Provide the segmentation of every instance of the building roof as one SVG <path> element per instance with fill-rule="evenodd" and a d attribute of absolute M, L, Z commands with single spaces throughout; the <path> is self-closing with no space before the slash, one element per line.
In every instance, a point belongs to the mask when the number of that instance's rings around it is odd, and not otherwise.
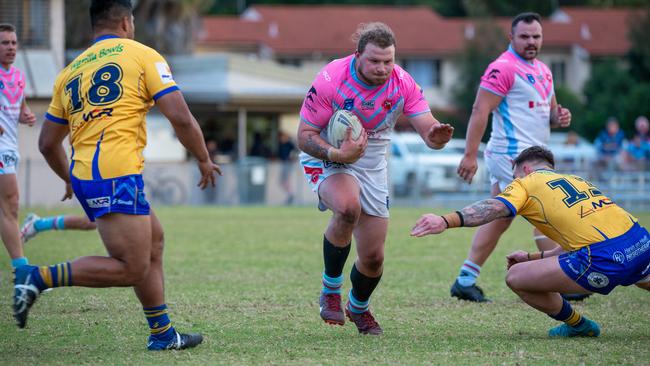
<path fill-rule="evenodd" d="M 421 6 L 411 7 L 382 6 L 306 5 L 256 5 L 250 7 L 239 17 L 204 17 L 203 28 L 198 37 L 197 43 L 204 48 L 214 47 L 235 49 L 245 47 L 254 47 L 259 53 L 267 53 L 280 57 L 318 58 L 347 55 L 355 49 L 352 36 L 360 22 L 383 21 L 395 31 L 400 56 L 448 55 L 461 53 L 466 41 L 475 35 L 476 21 L 465 18 L 443 18 L 428 7 Z M 630 16 L 640 11 L 629 8 L 598 8 L 562 7 L 548 19 L 543 20 L 545 47 L 558 48 L 568 48 L 579 45 L 595 56 L 613 55 L 618 56 L 625 54 L 630 46 L 627 36 Z M 510 18 L 499 18 L 492 20 L 505 32 L 509 32 Z"/>

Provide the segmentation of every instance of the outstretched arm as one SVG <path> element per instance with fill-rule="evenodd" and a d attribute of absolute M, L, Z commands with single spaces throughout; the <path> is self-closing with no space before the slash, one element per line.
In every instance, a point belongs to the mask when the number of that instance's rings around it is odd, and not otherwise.
<path fill-rule="evenodd" d="M 431 234 L 437 234 L 442 232 L 449 228 L 465 226 L 473 227 L 483 225 L 496 219 L 510 216 L 512 211 L 502 202 L 496 199 L 490 198 L 472 204 L 456 212 L 441 216 L 433 214 L 425 214 L 417 221 L 411 232 L 411 236 L 421 237 Z"/>
<path fill-rule="evenodd" d="M 428 147 L 438 150 L 443 148 L 452 137 L 454 129 L 451 125 L 441 123 L 436 119 L 435 119 L 431 113 L 423 113 L 410 118 L 409 121 L 410 123 L 422 138 Z"/>

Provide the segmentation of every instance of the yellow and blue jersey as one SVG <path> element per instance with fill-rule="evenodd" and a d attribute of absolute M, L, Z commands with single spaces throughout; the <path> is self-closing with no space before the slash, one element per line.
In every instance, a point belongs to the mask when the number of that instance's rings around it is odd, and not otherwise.
<path fill-rule="evenodd" d="M 603 194 L 598 188 L 582 178 L 574 175 L 561 174 L 551 170 L 540 169 L 520 179 L 516 179 L 509 185 L 495 198 L 506 204 L 513 216 L 519 214 L 567 251 L 573 251 L 586 246 L 618 237 L 626 233 L 638 220 L 628 213 Z"/>
<path fill-rule="evenodd" d="M 47 121 L 69 125 L 72 150 L 71 174 L 79 180 L 99 180 L 137 174 L 141 174 L 144 165 L 143 150 L 146 144 L 146 134 L 145 115 L 157 99 L 170 92 L 178 90 L 166 61 L 158 52 L 133 40 L 107 35 L 96 39 L 94 44 L 85 51 L 61 71 L 54 86 L 52 101 L 46 114 Z"/>

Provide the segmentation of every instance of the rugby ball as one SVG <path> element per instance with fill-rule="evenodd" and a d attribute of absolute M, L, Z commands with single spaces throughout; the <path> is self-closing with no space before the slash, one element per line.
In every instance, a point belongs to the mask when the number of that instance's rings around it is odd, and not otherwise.
<path fill-rule="evenodd" d="M 360 121 L 356 115 L 348 110 L 343 109 L 335 112 L 330 119 L 327 126 L 327 139 L 330 144 L 336 148 L 340 147 L 345 138 L 347 129 L 351 127 L 352 131 L 351 136 L 353 140 L 358 139 L 362 130 L 362 126 Z"/>

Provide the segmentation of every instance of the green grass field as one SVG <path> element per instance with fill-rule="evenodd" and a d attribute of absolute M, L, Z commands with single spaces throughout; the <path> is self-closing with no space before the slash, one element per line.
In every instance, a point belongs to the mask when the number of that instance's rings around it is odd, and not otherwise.
<path fill-rule="evenodd" d="M 171 318 L 178 330 L 200 331 L 205 337 L 204 343 L 194 350 L 153 353 L 146 351 L 147 326 L 140 306 L 130 288 L 97 289 L 67 288 L 45 293 L 32 308 L 26 330 L 17 329 L 10 311 L 11 277 L 7 254 L 0 256 L 0 365 L 47 364 L 158 364 L 162 363 L 211 364 L 404 364 L 479 364 L 650 365 L 650 324 L 648 308 L 650 294 L 635 287 L 618 288 L 608 296 L 595 295 L 575 307 L 602 325 L 600 339 L 547 339 L 546 331 L 558 323 L 521 302 L 504 284 L 506 253 L 519 248 L 532 250 L 531 226 L 519 218 L 484 267 L 479 283 L 494 302 L 490 304 L 465 303 L 450 298 L 449 289 L 468 250 L 474 229 L 456 229 L 435 237 L 410 239 L 408 231 L 423 209 L 392 209 L 383 279 L 372 298 L 371 306 L 385 333 L 382 337 L 360 336 L 351 322 L 340 328 L 326 325 L 318 317 L 318 298 L 322 265 L 322 233 L 329 216 L 312 208 L 265 208 L 186 207 L 157 209 L 166 232 L 166 289 Z M 105 253 L 96 232 L 45 232 L 27 244 L 26 253 L 33 264 L 54 264 L 82 255 Z M 650 224 L 650 214 L 640 214 L 641 223 Z M 354 256 L 352 252 L 345 269 L 346 277 Z M 346 278 L 345 293 L 350 289 Z"/>

